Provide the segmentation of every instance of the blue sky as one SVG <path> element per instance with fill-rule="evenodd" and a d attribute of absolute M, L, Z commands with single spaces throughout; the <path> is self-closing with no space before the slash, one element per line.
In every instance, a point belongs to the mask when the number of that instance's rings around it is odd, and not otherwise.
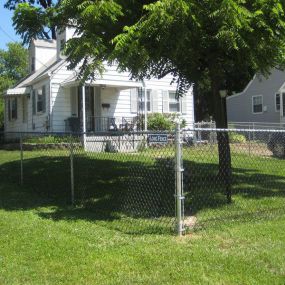
<path fill-rule="evenodd" d="M 4 0 L 0 0 L 0 49 L 6 49 L 6 44 L 14 39 L 16 41 L 20 41 L 20 40 L 19 36 L 16 35 L 14 29 L 12 25 L 12 17 L 13 13 L 3 7 L 4 3 Z M 2 31 L 4 30 L 5 32 Z"/>

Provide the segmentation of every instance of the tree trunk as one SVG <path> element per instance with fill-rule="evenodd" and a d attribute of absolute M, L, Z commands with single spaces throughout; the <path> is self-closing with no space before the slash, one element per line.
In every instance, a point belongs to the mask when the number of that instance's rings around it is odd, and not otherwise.
<path fill-rule="evenodd" d="M 227 202 L 230 203 L 231 201 L 231 179 L 232 175 L 231 164 L 231 154 L 229 140 L 229 136 L 228 132 L 224 131 L 218 131 L 217 134 L 218 147 L 219 161 L 219 172 L 218 176 L 221 180 L 225 187 L 225 193 L 227 198 Z M 228 127 L 227 122 L 226 103 L 226 99 L 220 97 L 219 89 L 214 86 L 212 88 L 214 99 L 215 104 L 214 115 L 216 123 L 216 127 L 219 129 L 225 129 Z"/>

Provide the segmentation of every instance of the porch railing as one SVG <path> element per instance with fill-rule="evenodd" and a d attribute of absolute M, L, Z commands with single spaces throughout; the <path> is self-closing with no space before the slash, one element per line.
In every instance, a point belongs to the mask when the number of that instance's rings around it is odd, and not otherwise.
<path fill-rule="evenodd" d="M 88 117 L 86 122 L 87 126 L 86 126 L 87 131 L 95 131 L 93 132 L 100 131 L 115 131 L 119 130 L 124 131 L 131 131 L 136 130 L 138 129 L 137 118 L 138 117 L 95 117 L 92 116 Z"/>

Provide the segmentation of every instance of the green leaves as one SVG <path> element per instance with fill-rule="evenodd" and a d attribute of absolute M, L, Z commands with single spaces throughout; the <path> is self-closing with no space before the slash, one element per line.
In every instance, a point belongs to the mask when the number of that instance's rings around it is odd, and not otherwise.
<path fill-rule="evenodd" d="M 71 66 L 75 66 L 84 60 L 85 64 L 81 74 L 92 72 L 91 66 L 100 66 L 100 63 L 117 61 L 119 70 L 130 71 L 132 77 L 138 79 L 154 77 L 160 78 L 169 73 L 173 75 L 174 81 L 179 83 L 178 93 L 182 94 L 193 82 L 197 84 L 206 80 L 218 88 L 236 91 L 242 89 L 255 72 L 268 73 L 272 67 L 282 67 L 284 63 L 285 22 L 284 11 L 284 3 L 278 0 L 220 0 L 216 1 L 208 0 L 179 0 L 173 1 L 167 0 L 153 1 L 111 0 L 107 1 L 97 0 L 91 1 L 63 0 L 63 14 L 73 16 L 76 20 L 78 32 L 81 36 L 81 40 L 71 40 L 68 49 L 70 56 Z M 76 41 L 78 45 L 73 45 L 72 41 Z"/>
<path fill-rule="evenodd" d="M 4 107 L 3 100 L 2 96 L 4 91 L 9 88 L 13 86 L 16 82 L 26 76 L 28 69 L 28 53 L 26 49 L 22 45 L 18 43 L 8 43 L 8 51 L 0 50 L 0 130 L 3 126 L 4 114 L 3 115 Z"/>
<path fill-rule="evenodd" d="M 26 1 L 20 0 L 7 0 L 4 7 L 14 11 L 13 21 L 13 25 L 15 29 L 17 34 L 21 36 L 24 44 L 28 44 L 33 38 L 44 39 L 48 39 L 53 38 L 54 40 L 56 36 L 55 29 L 55 24 L 59 19 L 57 18 L 59 9 L 57 1 L 45 0 L 30 0 Z"/>

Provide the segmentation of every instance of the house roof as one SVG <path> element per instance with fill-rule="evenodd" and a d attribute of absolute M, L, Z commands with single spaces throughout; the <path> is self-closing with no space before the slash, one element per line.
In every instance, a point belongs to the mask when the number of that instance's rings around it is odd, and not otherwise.
<path fill-rule="evenodd" d="M 6 95 L 9 96 L 17 95 L 30 94 L 30 87 L 24 87 L 22 88 L 17 88 L 9 89 L 6 91 Z"/>
<path fill-rule="evenodd" d="M 28 89 L 27 88 L 37 81 L 40 80 L 45 77 L 48 76 L 55 70 L 65 62 L 65 60 L 61 59 L 60 60 L 56 60 L 56 56 L 55 56 L 42 67 L 35 72 L 31 74 L 30 74 L 17 83 L 13 88 L 9 89 L 6 91 L 6 95 L 15 95 L 26 94 Z"/>
<path fill-rule="evenodd" d="M 87 85 L 96 86 L 103 85 L 111 87 L 117 87 L 126 88 L 124 89 L 132 88 L 143 87 L 142 82 L 138 81 L 130 80 L 116 80 L 100 78 L 98 78 L 94 80 L 86 80 L 85 83 Z M 77 74 L 75 71 L 73 74 L 68 77 L 65 81 L 61 83 L 61 86 L 66 87 L 77 85 L 80 85 L 80 81 L 77 76 Z"/>

